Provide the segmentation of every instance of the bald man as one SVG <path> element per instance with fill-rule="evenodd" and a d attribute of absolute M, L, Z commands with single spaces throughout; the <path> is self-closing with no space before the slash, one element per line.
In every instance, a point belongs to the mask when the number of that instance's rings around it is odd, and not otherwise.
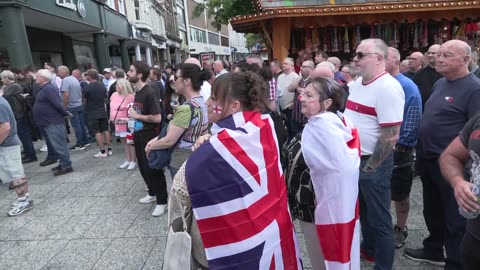
<path fill-rule="evenodd" d="M 458 135 L 468 121 L 480 111 L 480 80 L 468 71 L 468 64 L 470 60 L 471 48 L 467 43 L 459 40 L 450 40 L 441 45 L 436 62 L 436 70 L 445 77 L 438 80 L 432 89 L 432 93 L 427 102 L 419 130 L 419 137 L 416 149 L 418 172 L 420 176 L 423 188 L 423 215 L 430 235 L 423 241 L 423 248 L 416 249 L 406 248 L 404 252 L 405 256 L 413 260 L 430 262 L 432 264 L 441 266 L 446 263 L 445 269 L 464 269 L 462 263 L 461 245 L 465 230 L 465 218 L 460 215 L 455 198 L 465 191 L 456 179 L 463 177 L 463 171 L 457 175 L 458 170 L 452 169 L 451 164 L 443 163 L 439 167 L 439 156 Z M 480 230 L 478 220 L 471 220 L 467 229 L 467 236 L 476 242 L 480 241 Z M 470 136 L 470 143 L 477 143 L 478 135 Z M 451 181 L 452 187 L 447 183 L 446 179 Z M 446 260 L 444 256 L 444 245 L 445 246 Z"/>
<path fill-rule="evenodd" d="M 409 71 L 409 61 L 410 60 L 406 59 L 402 61 L 401 61 L 399 69 L 399 72 L 403 74 Z"/>
<path fill-rule="evenodd" d="M 216 73 L 215 78 L 217 78 L 222 75 L 229 72 L 226 70 L 225 69 L 223 61 L 219 60 L 216 60 L 213 64 L 213 71 Z"/>
<path fill-rule="evenodd" d="M 420 52 L 414 52 L 407 58 L 409 61 L 408 68 L 409 68 L 407 72 L 402 75 L 404 75 L 409 78 L 413 80 L 414 77 L 417 71 L 418 71 L 422 68 L 424 55 Z"/>
<path fill-rule="evenodd" d="M 342 73 L 339 70 L 341 63 L 340 59 L 337 57 L 330 57 L 326 60 L 329 62 L 333 64 L 335 68 L 334 78 L 335 80 L 336 81 L 341 84 L 341 85 L 346 83 L 345 78 L 344 78 Z"/>
<path fill-rule="evenodd" d="M 319 64 L 311 73 L 311 78 L 314 79 L 320 77 L 332 79 L 334 79 L 334 74 L 333 72 L 328 66 Z"/>
<path fill-rule="evenodd" d="M 433 85 L 443 76 L 436 71 L 436 67 L 437 55 L 441 45 L 435 44 L 430 46 L 427 52 L 427 58 L 429 65 L 422 69 L 418 71 L 413 79 L 415 83 L 419 88 L 422 98 L 422 108 L 425 109 L 425 104 L 432 92 Z"/>

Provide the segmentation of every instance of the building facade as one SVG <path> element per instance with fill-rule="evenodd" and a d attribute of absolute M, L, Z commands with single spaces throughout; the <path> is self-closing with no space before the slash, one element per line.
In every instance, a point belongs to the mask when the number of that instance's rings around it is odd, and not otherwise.
<path fill-rule="evenodd" d="M 231 61 L 231 48 L 228 27 L 224 24 L 219 31 L 213 27 L 205 11 L 197 18 L 193 18 L 193 11 L 198 3 L 193 0 L 186 0 L 189 17 L 189 34 L 188 36 L 189 40 L 190 56 L 200 58 L 200 53 L 215 53 L 215 60 L 222 60 L 227 62 Z"/>
<path fill-rule="evenodd" d="M 0 65 L 0 69 L 19 67 L 29 64 L 34 64 L 38 67 L 43 67 L 45 62 L 53 62 L 58 65 L 63 64 L 71 68 L 79 67 L 83 69 L 94 67 L 102 69 L 113 65 L 112 59 L 117 55 L 116 63 L 125 68 L 129 66 L 128 52 L 126 44 L 130 37 L 129 25 L 125 13 L 124 0 L 107 0 L 103 1 L 85 0 L 50 0 L 46 1 L 30 0 L 0 0 Z M 116 55 L 111 51 L 119 51 Z"/>

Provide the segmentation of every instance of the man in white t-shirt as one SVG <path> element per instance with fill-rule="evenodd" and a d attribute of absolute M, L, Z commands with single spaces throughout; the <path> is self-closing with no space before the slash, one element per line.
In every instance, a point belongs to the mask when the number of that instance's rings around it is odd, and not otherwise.
<path fill-rule="evenodd" d="M 390 206 L 390 180 L 393 168 L 393 149 L 399 137 L 400 128 L 403 118 L 403 112 L 405 99 L 403 90 L 399 82 L 385 71 L 385 60 L 388 54 L 388 47 L 381 39 L 366 39 L 361 42 L 357 48 L 354 59 L 355 70 L 360 77 L 354 83 L 350 89 L 350 94 L 347 100 L 345 114 L 354 124 L 358 130 L 361 142 L 361 159 L 359 184 L 360 188 L 360 215 L 363 239 L 361 246 L 361 257 L 376 263 L 375 269 L 392 269 L 393 264 L 395 247 L 392 220 L 389 210 Z"/>
<path fill-rule="evenodd" d="M 283 73 L 278 77 L 277 82 L 277 98 L 278 106 L 277 106 L 286 119 L 286 126 L 288 131 L 290 132 L 292 128 L 291 126 L 292 112 L 293 103 L 295 92 L 288 91 L 289 86 L 295 82 L 300 76 L 295 72 L 294 67 L 294 60 L 291 58 L 285 58 L 282 64 Z"/>

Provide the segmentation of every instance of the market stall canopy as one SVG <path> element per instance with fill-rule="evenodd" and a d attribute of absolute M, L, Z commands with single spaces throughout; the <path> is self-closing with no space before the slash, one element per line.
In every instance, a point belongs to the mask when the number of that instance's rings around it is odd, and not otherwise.
<path fill-rule="evenodd" d="M 364 24 L 385 23 L 394 21 L 401 22 L 407 21 L 412 22 L 419 19 L 445 20 L 475 18 L 479 17 L 480 5 L 480 1 L 460 1 L 428 0 L 409 1 L 401 0 L 380 1 L 350 0 L 301 0 L 297 1 L 265 0 L 253 0 L 252 4 L 256 7 L 257 13 L 233 17 L 230 21 L 235 31 L 244 33 L 251 32 L 253 33 L 262 31 L 262 24 L 267 25 L 275 18 L 291 18 L 293 28 L 305 27 L 322 27 L 330 25 L 351 25 Z"/>

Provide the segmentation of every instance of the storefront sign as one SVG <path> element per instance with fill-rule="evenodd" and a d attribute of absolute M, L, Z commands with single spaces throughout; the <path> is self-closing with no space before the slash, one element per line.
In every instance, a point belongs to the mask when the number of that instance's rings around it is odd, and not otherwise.
<path fill-rule="evenodd" d="M 78 11 L 79 15 L 83 18 L 87 17 L 86 16 L 86 9 L 85 5 L 84 0 L 77 0 L 77 4 L 74 3 L 74 0 L 56 0 L 56 5 L 61 7 L 69 9 L 74 11 Z"/>

